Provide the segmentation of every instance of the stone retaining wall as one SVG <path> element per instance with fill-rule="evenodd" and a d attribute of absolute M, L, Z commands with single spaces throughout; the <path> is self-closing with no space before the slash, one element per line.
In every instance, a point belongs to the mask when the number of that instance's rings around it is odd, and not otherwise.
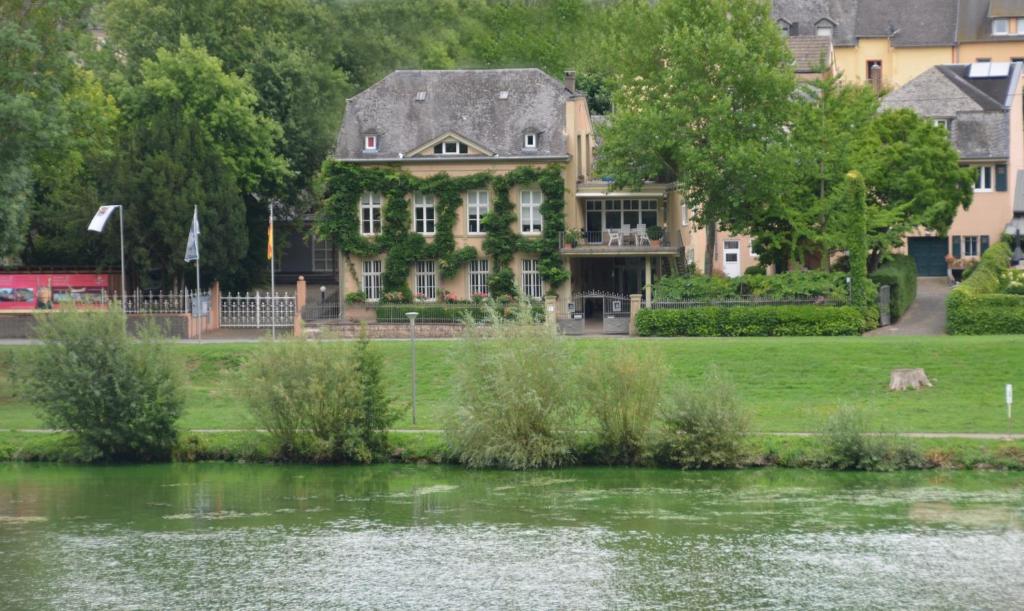
<path fill-rule="evenodd" d="M 343 324 L 310 325 L 305 328 L 305 337 L 342 338 L 351 339 L 359 337 L 362 325 L 358 324 Z M 416 337 L 425 339 L 436 338 L 451 338 L 460 337 L 463 332 L 463 324 L 449 324 L 417 323 L 416 328 Z M 390 324 L 386 323 L 365 324 L 368 337 L 372 339 L 408 339 L 410 335 L 409 324 L 405 323 Z"/>

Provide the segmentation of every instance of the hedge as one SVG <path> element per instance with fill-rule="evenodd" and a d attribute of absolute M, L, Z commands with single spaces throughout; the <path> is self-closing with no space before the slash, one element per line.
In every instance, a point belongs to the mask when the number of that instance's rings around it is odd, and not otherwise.
<path fill-rule="evenodd" d="M 917 273 L 915 259 L 907 255 L 895 255 L 893 259 L 880 266 L 870 277 L 877 286 L 888 285 L 892 287 L 890 294 L 890 309 L 893 320 L 899 319 L 916 299 L 917 281 Z"/>
<path fill-rule="evenodd" d="M 869 308 L 867 312 L 852 306 L 835 307 L 806 305 L 783 305 L 779 306 L 750 306 L 728 307 L 716 306 L 670 309 L 644 309 L 637 313 L 636 324 L 638 334 L 642 336 L 820 336 L 857 335 L 874 326 L 870 321 L 877 321 L 877 308 Z"/>
<path fill-rule="evenodd" d="M 772 275 L 750 274 L 733 278 L 725 278 L 710 276 L 670 276 L 657 281 L 653 286 L 655 301 L 702 300 L 722 300 L 744 295 L 762 296 L 782 299 L 824 297 L 844 300 L 848 295 L 847 274 L 841 272 L 797 271 Z"/>
<path fill-rule="evenodd" d="M 1001 242 L 988 249 L 983 255 L 979 264 L 969 278 L 952 290 L 947 300 L 947 331 L 951 334 L 979 335 L 986 334 L 1024 334 L 1024 296 L 1000 293 L 1001 279 L 1007 271 L 1011 254 L 1008 246 Z"/>

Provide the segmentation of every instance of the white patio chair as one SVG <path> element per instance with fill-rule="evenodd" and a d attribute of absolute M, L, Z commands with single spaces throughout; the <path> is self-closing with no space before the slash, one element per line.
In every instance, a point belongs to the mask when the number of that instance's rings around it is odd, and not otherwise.
<path fill-rule="evenodd" d="M 634 240 L 633 232 L 630 225 L 624 224 L 621 229 L 623 237 L 623 243 L 625 244 L 630 242 Z"/>
<path fill-rule="evenodd" d="M 608 237 L 608 245 L 610 246 L 615 245 L 622 246 L 622 240 L 623 234 L 621 230 L 617 229 L 607 229 Z"/>
<path fill-rule="evenodd" d="M 645 224 L 642 223 L 637 226 L 634 239 L 637 246 L 644 245 L 650 246 L 651 245 L 649 237 L 647 233 Z"/>

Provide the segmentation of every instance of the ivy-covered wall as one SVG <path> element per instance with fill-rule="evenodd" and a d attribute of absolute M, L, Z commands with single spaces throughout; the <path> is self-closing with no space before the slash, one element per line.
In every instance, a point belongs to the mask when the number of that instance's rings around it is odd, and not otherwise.
<path fill-rule="evenodd" d="M 329 160 L 323 164 L 320 177 L 323 190 L 322 206 L 315 225 L 317 234 L 336 243 L 341 253 L 363 257 L 384 256 L 382 287 L 384 292 L 402 292 L 409 300 L 413 295 L 407 283 L 411 267 L 416 260 L 436 260 L 442 278 L 452 278 L 464 264 L 481 256 L 473 246 L 457 247 L 454 232 L 458 208 L 464 204 L 463 194 L 470 190 L 489 189 L 493 195 L 489 212 L 481 221 L 486 234 L 483 243 L 483 252 L 492 262 L 489 283 L 490 295 L 515 295 L 515 274 L 510 265 L 516 251 L 538 255 L 541 278 L 553 289 L 569 278 L 560 256 L 558 234 L 564 230 L 564 185 L 561 165 L 550 165 L 543 168 L 519 167 L 503 175 L 482 172 L 462 177 L 451 177 L 442 172 L 422 179 L 402 170 L 363 166 Z M 510 199 L 510 191 L 517 186 L 538 185 L 543 195 L 541 208 L 543 227 L 540 237 L 523 236 L 514 230 L 518 220 L 517 205 Z M 436 196 L 435 232 L 432 242 L 412 230 L 412 196 L 415 192 Z M 363 236 L 360 231 L 360 197 L 366 191 L 382 195 L 382 233 L 377 236 Z"/>

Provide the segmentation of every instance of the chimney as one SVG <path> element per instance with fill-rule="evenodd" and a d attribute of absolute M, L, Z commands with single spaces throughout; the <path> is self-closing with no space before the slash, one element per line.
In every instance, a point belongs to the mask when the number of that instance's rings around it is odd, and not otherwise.
<path fill-rule="evenodd" d="M 789 35 L 792 36 L 798 36 L 799 34 L 799 24 L 795 22 L 791 24 L 790 23 L 789 31 Z"/>
<path fill-rule="evenodd" d="M 576 93 L 576 72 L 572 70 L 566 70 L 564 74 L 564 83 L 565 89 L 572 93 Z"/>

